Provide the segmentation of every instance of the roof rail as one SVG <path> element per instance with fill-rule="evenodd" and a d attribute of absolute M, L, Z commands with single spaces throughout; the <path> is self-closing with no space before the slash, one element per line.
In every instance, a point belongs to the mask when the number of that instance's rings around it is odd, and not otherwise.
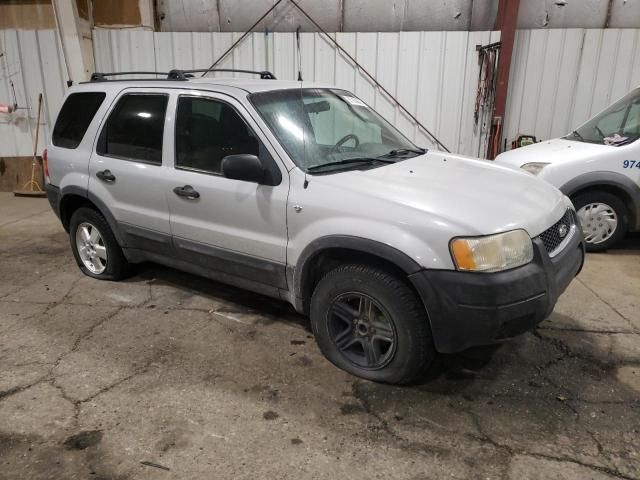
<path fill-rule="evenodd" d="M 90 80 L 92 82 L 105 81 L 109 81 L 108 77 L 120 76 L 125 75 L 157 75 L 168 76 L 168 72 L 162 72 L 140 71 L 132 71 L 130 72 L 116 72 L 106 73 L 96 72 L 91 75 Z"/>
<path fill-rule="evenodd" d="M 222 72 L 245 73 L 259 75 L 261 79 L 276 79 L 275 75 L 268 71 L 259 71 L 239 69 L 193 69 L 189 70 L 173 69 L 168 72 L 137 71 L 123 72 L 114 72 L 106 73 L 96 72 L 91 75 L 90 82 L 97 82 L 110 81 L 109 77 L 128 75 L 152 75 L 163 76 L 165 80 L 185 81 L 193 77 L 192 73 L 209 72 Z M 161 80 L 160 79 L 145 79 L 143 80 Z M 143 79 L 134 79 L 138 81 Z"/>
<path fill-rule="evenodd" d="M 193 73 L 225 72 L 239 73 L 243 73 L 259 75 L 261 79 L 271 79 L 275 80 L 276 78 L 274 74 L 266 70 L 262 71 L 239 69 L 226 69 L 222 68 L 220 69 L 209 69 L 171 70 L 168 75 L 169 79 L 183 80 L 191 77 Z"/>

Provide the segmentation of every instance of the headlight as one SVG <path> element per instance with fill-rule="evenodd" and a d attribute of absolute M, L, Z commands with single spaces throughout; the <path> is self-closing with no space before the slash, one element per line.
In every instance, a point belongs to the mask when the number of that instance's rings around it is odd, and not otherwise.
<path fill-rule="evenodd" d="M 545 166 L 549 165 L 549 163 L 535 162 L 531 162 L 533 163 L 528 163 L 521 166 L 522 169 L 534 175 L 538 175 L 542 170 Z"/>
<path fill-rule="evenodd" d="M 533 258 L 533 247 L 531 239 L 525 230 L 514 230 L 512 231 L 483 237 L 463 238 L 454 238 L 450 243 L 450 249 L 457 270 L 481 272 L 495 272 L 514 268 L 529 263 Z"/>

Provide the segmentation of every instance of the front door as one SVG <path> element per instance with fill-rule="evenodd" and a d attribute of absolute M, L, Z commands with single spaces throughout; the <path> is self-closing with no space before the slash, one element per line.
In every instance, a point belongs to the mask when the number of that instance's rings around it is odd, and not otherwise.
<path fill-rule="evenodd" d="M 131 89 L 124 92 L 115 100 L 107 119 L 102 126 L 89 167 L 89 191 L 92 198 L 100 200 L 113 215 L 124 238 L 125 247 L 142 249 L 161 254 L 171 252 L 171 241 L 168 206 L 164 187 L 167 181 L 167 170 L 163 165 L 163 142 L 165 119 L 169 97 L 168 93 L 147 89 L 143 90 Z"/>
<path fill-rule="evenodd" d="M 182 259 L 228 276 L 239 278 L 270 287 L 286 288 L 285 274 L 286 254 L 286 206 L 288 191 L 288 174 L 279 165 L 256 133 L 258 128 L 238 101 L 226 96 L 195 96 L 184 93 L 176 98 L 173 170 L 167 189 L 171 228 L 175 247 Z M 266 167 L 275 172 L 273 186 L 225 178 L 222 174 L 222 159 L 230 154 L 253 154 L 258 156 Z"/>

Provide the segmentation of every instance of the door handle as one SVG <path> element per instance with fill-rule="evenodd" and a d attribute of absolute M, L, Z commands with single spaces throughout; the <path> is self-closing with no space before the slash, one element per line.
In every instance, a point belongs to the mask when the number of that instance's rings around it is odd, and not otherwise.
<path fill-rule="evenodd" d="M 116 177 L 110 172 L 111 171 L 107 169 L 105 170 L 96 172 L 96 177 L 103 181 L 108 182 L 110 183 L 115 181 Z"/>
<path fill-rule="evenodd" d="M 186 185 L 182 187 L 175 187 L 173 190 L 174 193 L 179 196 L 190 199 L 196 199 L 200 197 L 200 194 L 189 185 Z"/>

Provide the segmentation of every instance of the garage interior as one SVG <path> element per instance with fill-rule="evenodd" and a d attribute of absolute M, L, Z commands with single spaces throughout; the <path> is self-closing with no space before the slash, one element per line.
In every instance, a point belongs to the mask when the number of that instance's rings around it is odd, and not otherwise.
<path fill-rule="evenodd" d="M 335 368 L 318 350 L 308 319 L 283 302 L 154 264 L 143 264 L 124 282 L 100 282 L 85 276 L 77 269 L 66 233 L 45 197 L 42 157 L 69 85 L 87 81 L 93 72 L 153 71 L 210 67 L 272 71 L 278 79 L 328 82 L 354 92 L 418 146 L 491 160 L 500 153 L 567 134 L 640 84 L 640 2 L 633 0 L 337 0 L 323 1 L 301 0 L 5 0 L 0 2 L 0 459 L 0 479 L 89 478 L 99 479 L 188 478 L 327 478 L 640 479 L 640 234 L 630 232 L 614 247 L 602 253 L 587 253 L 584 267 L 559 300 L 551 316 L 533 330 L 502 343 L 439 356 L 422 381 L 412 386 L 391 386 L 363 380 Z"/>

